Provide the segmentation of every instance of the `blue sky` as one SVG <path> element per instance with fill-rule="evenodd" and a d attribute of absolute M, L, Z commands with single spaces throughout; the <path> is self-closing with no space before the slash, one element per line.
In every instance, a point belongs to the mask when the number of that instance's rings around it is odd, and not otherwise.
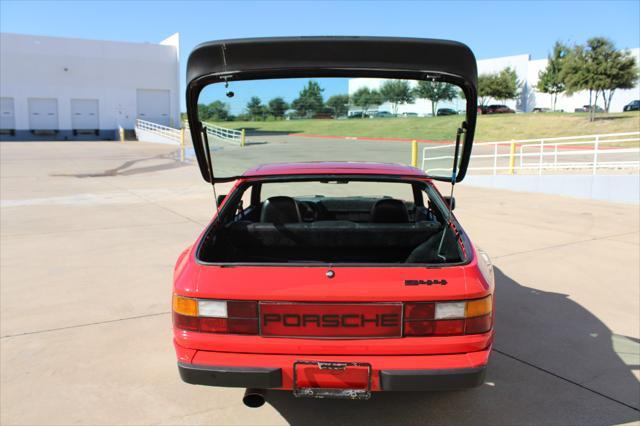
<path fill-rule="evenodd" d="M 193 47 L 203 41 L 224 38 L 299 35 L 355 35 L 408 36 L 453 39 L 468 44 L 479 59 L 527 53 L 536 58 L 545 57 L 556 40 L 581 43 L 591 36 L 606 36 L 621 48 L 640 47 L 640 1 L 571 1 L 563 2 L 541 1 L 491 1 L 408 2 L 360 1 L 351 2 L 237 1 L 233 2 L 111 1 L 32 1 L 0 0 L 0 30 L 4 32 L 138 42 L 157 42 L 176 32 L 181 32 L 182 75 L 188 54 Z"/>

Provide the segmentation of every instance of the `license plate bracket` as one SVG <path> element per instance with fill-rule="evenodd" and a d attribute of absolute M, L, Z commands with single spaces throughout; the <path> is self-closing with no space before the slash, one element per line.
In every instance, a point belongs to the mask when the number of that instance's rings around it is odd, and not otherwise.
<path fill-rule="evenodd" d="M 293 383 L 292 388 L 294 397 L 326 398 L 337 399 L 368 400 L 371 396 L 371 367 L 370 363 L 352 362 L 323 361 L 299 360 L 294 362 L 293 367 Z M 355 387 L 351 386 L 345 387 L 336 387 L 301 386 L 300 381 L 305 382 L 309 384 L 310 380 L 301 380 L 301 369 L 305 369 L 304 374 L 311 377 L 315 371 L 327 374 L 335 374 L 338 381 L 340 375 L 347 376 L 349 372 L 358 374 L 358 383 L 362 383 L 362 387 Z M 364 373 L 365 377 L 361 377 Z M 349 384 L 353 384 L 352 380 Z"/>

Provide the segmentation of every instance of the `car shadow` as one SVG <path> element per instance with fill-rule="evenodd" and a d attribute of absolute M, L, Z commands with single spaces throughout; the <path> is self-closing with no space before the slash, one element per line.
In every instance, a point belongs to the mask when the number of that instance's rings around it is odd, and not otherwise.
<path fill-rule="evenodd" d="M 268 391 L 266 400 L 292 425 L 365 424 L 369 425 L 386 424 L 420 425 L 431 424 L 495 424 L 499 425 L 530 424 L 587 424 L 610 425 L 630 422 L 639 419 L 638 403 L 639 383 L 630 370 L 637 367 L 637 357 L 632 356 L 625 362 L 622 357 L 625 353 L 637 351 L 639 341 L 614 335 L 598 318 L 563 294 L 541 291 L 521 285 L 496 268 L 496 338 L 485 384 L 475 389 L 445 392 L 400 392 L 376 393 L 369 401 L 295 399 L 290 392 Z M 622 347 L 616 347 L 616 340 L 623 339 Z"/>
<path fill-rule="evenodd" d="M 51 177 L 65 177 L 88 178 L 104 177 L 123 176 L 127 176 L 154 172 L 189 166 L 192 162 L 188 159 L 181 161 L 180 156 L 180 151 L 174 151 L 167 154 L 158 155 L 150 157 L 126 161 L 117 167 L 97 172 L 69 174 L 60 173 L 56 174 L 50 174 Z M 132 167 L 146 161 L 160 162 L 160 164 L 156 164 L 140 167 Z"/>

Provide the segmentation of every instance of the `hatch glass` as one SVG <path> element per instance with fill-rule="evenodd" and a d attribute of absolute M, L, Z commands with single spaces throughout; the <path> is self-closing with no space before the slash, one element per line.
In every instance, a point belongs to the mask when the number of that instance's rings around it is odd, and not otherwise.
<path fill-rule="evenodd" d="M 222 84 L 209 84 L 200 93 L 197 106 L 198 119 L 206 135 L 213 167 L 217 176 L 242 174 L 246 169 L 268 162 L 335 161 L 367 161 L 411 164 L 411 141 L 417 141 L 419 150 L 413 164 L 424 170 L 432 177 L 450 181 L 453 171 L 456 134 L 465 127 L 467 118 L 467 102 L 463 89 L 454 84 L 440 81 L 352 77 L 296 78 L 241 81 L 228 80 Z M 429 151 L 429 158 L 423 158 L 424 147 L 439 147 Z M 459 172 L 462 149 L 458 149 L 457 173 Z"/>

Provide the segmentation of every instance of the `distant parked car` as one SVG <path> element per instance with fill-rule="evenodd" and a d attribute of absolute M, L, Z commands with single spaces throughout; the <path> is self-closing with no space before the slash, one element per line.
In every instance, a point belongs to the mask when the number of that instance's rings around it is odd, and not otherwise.
<path fill-rule="evenodd" d="M 402 115 L 404 117 L 417 117 L 418 115 L 418 113 L 414 112 L 403 112 Z"/>
<path fill-rule="evenodd" d="M 437 110 L 436 115 L 438 116 L 442 116 L 457 115 L 457 111 L 454 110 L 450 108 L 441 108 Z"/>
<path fill-rule="evenodd" d="M 488 106 L 481 106 L 478 108 L 478 112 L 482 114 L 494 114 L 511 113 L 515 113 L 515 111 L 507 106 L 505 105 L 490 105 Z"/>
<path fill-rule="evenodd" d="M 600 112 L 604 112 L 604 109 L 596 105 L 591 106 L 589 105 L 583 105 L 583 107 L 579 108 L 575 108 L 574 112 L 589 112 L 593 110 L 594 111 L 599 113 Z"/>
<path fill-rule="evenodd" d="M 625 112 L 632 111 L 640 111 L 640 100 L 635 100 L 631 102 L 623 107 L 623 111 Z"/>
<path fill-rule="evenodd" d="M 369 117 L 369 114 L 366 114 L 362 112 L 352 112 L 354 113 L 350 113 L 348 116 L 349 119 L 360 118 L 364 118 Z"/>
<path fill-rule="evenodd" d="M 538 113 L 550 112 L 550 109 L 548 108 L 534 108 L 531 112 Z"/>
<path fill-rule="evenodd" d="M 373 116 L 376 118 L 388 118 L 393 117 L 393 114 L 388 111 L 377 111 Z"/>

